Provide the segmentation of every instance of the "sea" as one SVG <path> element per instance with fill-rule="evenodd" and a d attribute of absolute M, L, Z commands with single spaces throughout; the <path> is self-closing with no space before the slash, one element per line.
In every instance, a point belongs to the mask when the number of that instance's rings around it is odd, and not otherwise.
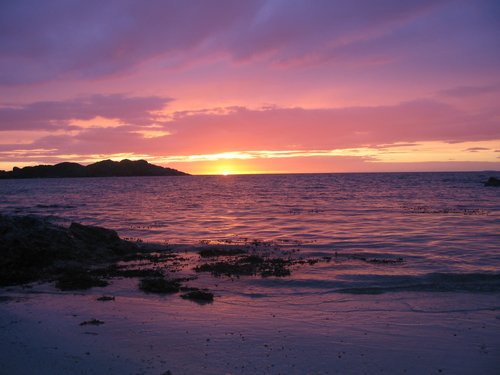
<path fill-rule="evenodd" d="M 0 213 L 14 215 L 41 215 L 58 224 L 69 225 L 72 221 L 114 229 L 122 237 L 137 241 L 165 244 L 233 244 L 266 243 L 284 254 L 294 253 L 306 260 L 319 261 L 316 266 L 303 267 L 286 280 L 298 288 L 351 293 L 380 293 L 395 291 L 452 291 L 487 293 L 500 291 L 500 188 L 483 186 L 485 181 L 496 172 L 448 172 L 444 173 L 390 173 L 310 174 L 90 178 L 0 180 Z"/>

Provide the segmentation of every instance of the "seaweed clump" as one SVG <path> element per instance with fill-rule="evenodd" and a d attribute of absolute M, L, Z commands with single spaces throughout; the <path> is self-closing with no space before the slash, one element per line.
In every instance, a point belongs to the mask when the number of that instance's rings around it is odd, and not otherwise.
<path fill-rule="evenodd" d="M 100 325 L 104 324 L 104 322 L 100 320 L 93 318 L 93 319 L 86 321 L 84 321 L 79 324 L 80 326 L 91 325 Z"/>
<path fill-rule="evenodd" d="M 213 293 L 203 290 L 197 289 L 181 295 L 181 298 L 186 299 L 192 300 L 199 303 L 209 303 L 213 302 L 214 298 L 214 297 Z"/>
<path fill-rule="evenodd" d="M 106 287 L 109 283 L 105 280 L 103 280 L 90 274 L 86 271 L 82 269 L 67 269 L 64 273 L 59 276 L 56 282 L 55 286 L 59 289 L 64 291 L 75 290 L 84 290 L 89 289 L 93 287 Z"/>
<path fill-rule="evenodd" d="M 95 299 L 98 301 L 105 302 L 110 301 L 114 301 L 115 299 L 115 297 L 113 296 L 108 296 L 104 295 Z"/>
<path fill-rule="evenodd" d="M 195 272 L 209 272 L 214 276 L 220 277 L 221 276 L 237 276 L 252 276 L 259 275 L 262 277 L 274 276 L 279 277 L 289 276 L 291 273 L 289 268 L 293 261 L 279 258 L 266 258 L 255 255 L 240 257 L 234 260 L 229 260 L 203 264 L 194 268 Z"/>
<path fill-rule="evenodd" d="M 145 278 L 148 277 L 154 278 L 157 277 L 162 277 L 163 275 L 161 271 L 157 269 L 143 268 L 128 268 L 114 264 L 104 268 L 98 268 L 91 271 L 94 275 L 105 277 L 107 278 L 118 277 L 130 278 L 141 277 Z"/>
<path fill-rule="evenodd" d="M 212 248 L 206 248 L 199 251 L 199 255 L 204 258 L 210 257 L 227 256 L 234 256 L 244 254 L 247 252 L 243 249 L 233 248 L 234 249 L 229 249 L 210 247 Z"/>
<path fill-rule="evenodd" d="M 162 277 L 147 277 L 140 280 L 139 288 L 143 291 L 149 293 L 166 294 L 175 293 L 179 292 L 181 284 L 176 280 L 168 280 Z"/>

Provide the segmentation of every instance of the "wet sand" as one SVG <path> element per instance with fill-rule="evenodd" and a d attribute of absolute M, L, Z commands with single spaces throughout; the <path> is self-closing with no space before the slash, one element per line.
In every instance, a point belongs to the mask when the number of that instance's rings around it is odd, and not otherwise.
<path fill-rule="evenodd" d="M 136 278 L 115 279 L 105 288 L 93 288 L 84 292 L 62 292 L 54 288 L 53 284 L 35 284 L 32 288 L 12 287 L 1 289 L 0 316 L 1 333 L 0 358 L 3 373 L 14 374 L 36 373 L 41 374 L 165 374 L 169 371 L 174 374 L 391 374 L 496 374 L 500 365 L 500 294 L 434 293 L 410 292 L 373 295 L 296 293 L 294 297 L 277 293 L 258 294 L 246 279 L 221 279 L 208 276 L 195 281 L 196 286 L 210 281 L 215 297 L 214 303 L 201 304 L 179 298 L 179 294 L 164 295 L 146 294 L 138 290 Z M 97 301 L 103 295 L 116 297 L 108 301 Z M 95 319 L 104 324 L 80 324 Z"/>

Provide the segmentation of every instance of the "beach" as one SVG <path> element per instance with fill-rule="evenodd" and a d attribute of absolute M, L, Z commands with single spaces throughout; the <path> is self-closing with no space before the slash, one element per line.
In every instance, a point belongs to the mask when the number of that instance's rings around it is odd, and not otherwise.
<path fill-rule="evenodd" d="M 106 287 L 78 293 L 60 292 L 49 285 L 40 285 L 29 289 L 17 288 L 3 289 L 0 313 L 2 372 L 12 374 L 36 373 L 41 374 L 165 374 L 169 371 L 173 374 L 371 374 L 439 374 L 496 374 L 500 364 L 500 318 L 498 294 L 472 295 L 468 293 L 390 293 L 378 295 L 354 295 L 330 294 L 318 302 L 317 298 L 299 294 L 293 299 L 276 296 L 260 297 L 247 292 L 244 282 L 238 282 L 236 297 L 223 289 L 215 290 L 215 301 L 210 304 L 199 304 L 171 295 L 166 296 L 146 295 L 136 290 L 136 280 L 124 279 Z M 79 325 L 92 319 L 103 321 L 101 325 Z M 107 302 L 97 301 L 103 295 L 113 295 L 115 299 Z"/>

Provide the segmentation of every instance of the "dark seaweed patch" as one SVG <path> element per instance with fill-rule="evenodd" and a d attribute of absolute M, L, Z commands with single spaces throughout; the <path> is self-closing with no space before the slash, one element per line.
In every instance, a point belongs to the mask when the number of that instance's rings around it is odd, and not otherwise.
<path fill-rule="evenodd" d="M 114 301 L 115 299 L 115 297 L 113 296 L 102 296 L 95 299 L 98 301 L 105 302 L 110 301 Z"/>
<path fill-rule="evenodd" d="M 222 248 L 207 248 L 199 251 L 199 255 L 204 258 L 208 257 L 229 256 L 234 256 L 244 254 L 247 252 L 243 249 L 237 248 L 230 249 Z"/>
<path fill-rule="evenodd" d="M 180 285 L 179 281 L 175 280 L 167 280 L 162 277 L 153 277 L 155 278 L 147 277 L 149 278 L 144 278 L 140 281 L 139 288 L 143 291 L 149 293 L 165 294 L 176 293 L 180 291 Z"/>
<path fill-rule="evenodd" d="M 213 302 L 214 298 L 214 297 L 213 293 L 206 291 L 198 289 L 197 289 L 181 295 L 181 298 L 185 299 L 192 300 L 199 303 L 208 303 Z"/>
<path fill-rule="evenodd" d="M 109 284 L 107 281 L 101 279 L 90 274 L 86 270 L 78 269 L 68 269 L 62 274 L 58 277 L 55 286 L 59 289 L 64 291 L 73 290 L 82 290 L 89 289 L 93 287 L 103 287 Z"/>
<path fill-rule="evenodd" d="M 98 268 L 91 271 L 93 275 L 105 277 L 109 278 L 116 277 L 134 278 L 135 277 L 162 277 L 163 275 L 161 271 L 156 269 L 146 268 L 134 268 L 130 269 L 113 264 L 107 267 L 103 268 Z"/>
<path fill-rule="evenodd" d="M 259 275 L 263 277 L 273 276 L 280 277 L 288 276 L 291 274 L 289 266 L 293 264 L 292 260 L 277 258 L 266 258 L 255 255 L 241 257 L 237 259 L 203 264 L 194 268 L 195 272 L 209 272 L 213 275 L 218 277 L 223 276 L 248 276 Z"/>
<path fill-rule="evenodd" d="M 80 326 L 91 325 L 100 325 L 104 324 L 104 322 L 100 320 L 93 318 L 93 319 L 86 321 L 84 321 L 79 324 Z"/>

